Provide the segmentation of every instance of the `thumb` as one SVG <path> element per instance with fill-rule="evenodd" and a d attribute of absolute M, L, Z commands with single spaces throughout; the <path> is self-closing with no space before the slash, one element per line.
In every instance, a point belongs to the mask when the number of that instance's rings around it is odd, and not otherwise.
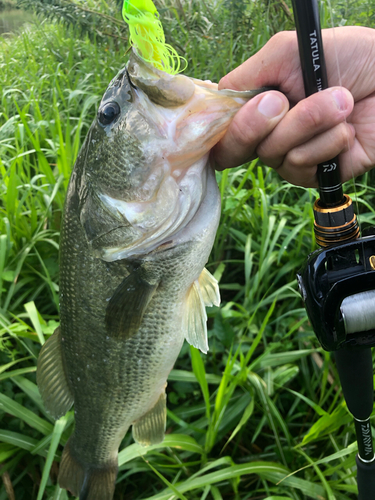
<path fill-rule="evenodd" d="M 216 164 L 215 167 L 219 170 L 240 165 L 256 157 L 256 150 L 259 144 L 274 128 L 278 124 L 288 111 L 289 107 L 288 99 L 282 94 L 276 91 L 269 91 L 255 97 L 244 105 L 235 116 L 228 129 L 225 135 L 215 147 L 212 152 L 212 156 Z"/>

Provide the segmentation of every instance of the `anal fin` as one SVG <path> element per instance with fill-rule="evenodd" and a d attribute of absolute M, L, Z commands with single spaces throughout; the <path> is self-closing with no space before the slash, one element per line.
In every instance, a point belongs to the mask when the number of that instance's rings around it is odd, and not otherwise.
<path fill-rule="evenodd" d="M 155 406 L 137 421 L 133 423 L 132 430 L 133 437 L 136 442 L 144 446 L 148 446 L 153 444 L 157 444 L 163 441 L 165 432 L 166 420 L 166 397 L 165 392 L 163 392 Z"/>
<path fill-rule="evenodd" d="M 42 397 L 43 402 L 47 411 L 56 419 L 65 414 L 70 408 L 74 401 L 72 393 L 69 386 L 65 372 L 61 349 L 61 335 L 59 326 L 43 346 L 40 352 L 37 365 L 37 384 Z"/>

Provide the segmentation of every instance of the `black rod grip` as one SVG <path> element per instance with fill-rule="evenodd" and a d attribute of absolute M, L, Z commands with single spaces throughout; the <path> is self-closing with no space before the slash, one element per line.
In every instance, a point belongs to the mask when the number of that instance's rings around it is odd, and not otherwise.
<path fill-rule="evenodd" d="M 297 34 L 299 51 L 305 91 L 307 97 L 314 93 L 328 88 L 328 84 L 321 32 L 318 4 L 316 0 L 292 0 L 293 10 Z M 319 185 L 320 199 L 319 203 L 323 208 L 336 206 L 341 204 L 343 200 L 343 193 L 338 158 L 336 157 L 318 165 L 317 175 Z"/>
<path fill-rule="evenodd" d="M 357 420 L 367 420 L 370 416 L 372 412 L 374 399 L 373 374 L 373 369 L 371 348 L 364 348 L 366 349 L 354 350 L 342 349 L 334 353 L 337 368 L 345 399 L 349 410 Z"/>
<path fill-rule="evenodd" d="M 365 463 L 360 460 L 358 456 L 356 457 L 357 471 L 358 497 L 358 500 L 375 500 L 375 461 L 369 463 Z"/>

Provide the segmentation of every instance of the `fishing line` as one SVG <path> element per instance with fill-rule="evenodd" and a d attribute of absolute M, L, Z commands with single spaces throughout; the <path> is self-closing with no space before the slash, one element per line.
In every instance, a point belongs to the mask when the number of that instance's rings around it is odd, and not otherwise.
<path fill-rule="evenodd" d="M 349 138 L 347 140 L 347 145 L 349 160 L 353 183 L 354 201 L 356 208 L 356 212 L 357 220 L 360 232 L 362 235 L 362 229 L 359 210 L 358 195 L 356 186 L 356 182 L 354 172 L 354 164 L 352 154 L 352 148 L 350 147 Z M 333 30 L 333 44 L 335 55 L 336 69 L 338 76 L 339 86 L 343 88 L 339 61 L 338 54 L 338 43 L 336 37 L 333 14 L 333 10 L 331 0 L 327 0 L 327 4 L 329 9 L 330 20 L 331 26 Z M 366 270 L 367 268 L 367 262 L 365 258 L 364 248 L 362 243 L 362 257 Z M 344 121 L 346 125 L 348 125 L 347 118 L 345 117 Z"/>
<path fill-rule="evenodd" d="M 340 309 L 344 320 L 346 333 L 355 333 L 359 331 L 368 331 L 375 328 L 375 312 L 374 308 L 375 294 L 375 290 L 359 293 L 345 298 L 343 301 Z"/>
<path fill-rule="evenodd" d="M 374 499 L 375 487 L 375 459 L 371 433 L 370 417 L 373 409 L 374 394 L 373 379 L 373 365 L 371 349 L 375 344 L 375 309 L 373 305 L 375 298 L 375 236 L 359 239 L 359 227 L 354 215 L 350 197 L 344 194 L 340 182 L 333 201 L 326 193 L 340 181 L 339 169 L 340 163 L 336 157 L 318 165 L 318 177 L 321 199 L 314 204 L 315 229 L 316 239 L 322 235 L 322 248 L 309 256 L 304 266 L 297 275 L 300 290 L 314 331 L 324 349 L 335 353 L 336 365 L 347 406 L 354 419 L 358 449 L 356 458 L 357 470 L 358 500 Z M 320 89 L 328 87 L 320 30 L 319 5 L 317 0 L 293 0 L 301 63 L 307 95 L 317 81 L 321 81 Z M 332 42 L 336 60 L 338 80 L 342 87 L 338 56 L 338 38 L 332 28 Z M 352 171 L 353 182 L 358 210 L 358 195 L 355 188 L 353 160 L 349 143 L 347 161 Z M 335 170 L 335 178 L 326 178 L 323 174 Z M 327 0 L 333 25 L 333 10 L 329 0 Z M 334 166 L 330 171 L 326 166 Z M 323 200 L 322 194 L 328 198 Z"/>
<path fill-rule="evenodd" d="M 370 291 L 352 295 L 344 300 L 340 308 L 344 320 L 346 332 L 351 333 L 357 331 L 368 331 L 375 328 L 375 310 L 374 305 L 375 295 L 375 291 Z M 352 150 L 349 143 L 349 139 L 347 139 L 347 144 L 349 160 L 353 183 L 354 201 L 356 208 L 357 221 L 360 229 L 360 235 L 362 231 L 359 209 L 358 196 L 354 171 L 354 164 L 352 154 Z M 333 29 L 333 45 L 335 54 L 336 68 L 340 87 L 343 87 L 338 54 L 338 43 L 336 37 L 334 26 L 333 12 L 331 0 L 326 0 L 329 10 L 331 25 Z M 365 255 L 364 244 L 362 240 L 360 248 L 361 258 L 365 271 L 369 269 L 368 260 Z M 345 122 L 347 125 L 347 119 L 345 118 Z"/>

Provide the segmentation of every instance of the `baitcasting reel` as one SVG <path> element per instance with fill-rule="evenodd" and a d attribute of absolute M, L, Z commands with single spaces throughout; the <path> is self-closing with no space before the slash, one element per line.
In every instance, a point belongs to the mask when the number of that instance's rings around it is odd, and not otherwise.
<path fill-rule="evenodd" d="M 375 346 L 375 236 L 369 236 L 336 246 L 320 249 L 309 256 L 303 268 L 297 275 L 300 292 L 303 298 L 308 315 L 315 333 L 323 348 L 328 351 L 336 351 L 342 348 L 370 347 Z"/>

